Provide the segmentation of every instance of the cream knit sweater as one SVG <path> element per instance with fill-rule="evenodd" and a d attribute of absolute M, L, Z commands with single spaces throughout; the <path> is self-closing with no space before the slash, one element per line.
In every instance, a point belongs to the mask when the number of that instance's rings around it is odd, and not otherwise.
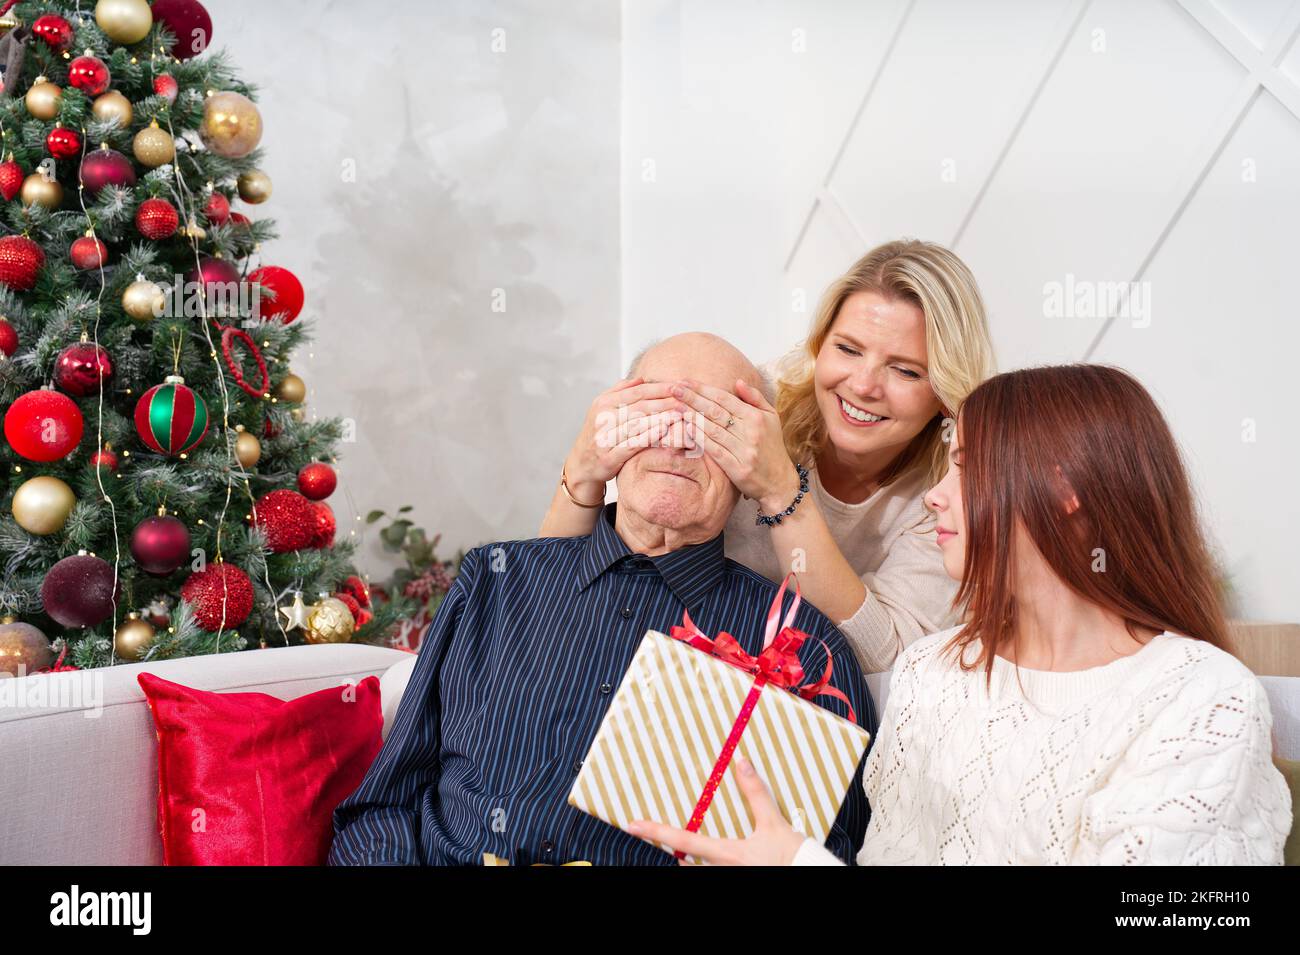
<path fill-rule="evenodd" d="M 1292 817 L 1289 789 L 1271 760 L 1271 714 L 1263 687 L 1239 660 L 1207 643 L 1168 633 L 1160 634 L 1135 653 L 1103 666 L 1076 672 L 1019 670 L 997 657 L 990 691 L 986 691 L 984 670 L 962 671 L 942 649 L 956 628 L 918 640 L 900 656 L 863 780 L 872 812 L 858 864 L 1279 864 Z M 809 838 L 802 846 L 793 864 L 840 864 L 834 856 Z"/>
<path fill-rule="evenodd" d="M 854 650 L 864 672 L 879 672 L 889 669 L 900 650 L 927 634 L 955 625 L 959 618 L 950 606 L 958 586 L 945 572 L 935 533 L 935 517 L 922 503 L 927 488 L 924 474 L 915 471 L 880 489 L 862 503 L 849 504 L 832 497 L 822 486 L 815 466 L 810 468 L 810 496 L 820 509 L 832 536 L 850 565 L 861 577 L 868 591 L 861 606 L 849 619 L 836 622 Z M 724 530 L 725 555 L 777 582 L 783 578 L 768 527 L 755 524 L 758 502 L 740 498 Z M 811 504 L 807 494 L 800 508 Z"/>

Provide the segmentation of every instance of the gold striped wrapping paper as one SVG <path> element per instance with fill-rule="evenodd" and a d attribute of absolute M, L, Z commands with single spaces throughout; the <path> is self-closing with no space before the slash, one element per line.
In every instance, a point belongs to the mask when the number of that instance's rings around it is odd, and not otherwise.
<path fill-rule="evenodd" d="M 595 737 L 570 794 L 569 804 L 622 829 L 634 819 L 646 818 L 685 828 L 754 680 L 751 674 L 653 629 L 643 639 Z M 800 831 L 824 843 L 871 737 L 865 730 L 784 689 L 770 685 L 764 688 L 735 753 L 749 759 L 769 786 L 785 818 Z M 714 838 L 744 838 L 755 824 L 734 776 L 734 758 L 704 818 L 700 833 Z"/>

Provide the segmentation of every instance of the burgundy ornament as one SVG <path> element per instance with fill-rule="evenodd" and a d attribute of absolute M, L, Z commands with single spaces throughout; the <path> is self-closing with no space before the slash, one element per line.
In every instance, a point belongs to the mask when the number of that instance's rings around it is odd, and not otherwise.
<path fill-rule="evenodd" d="M 171 515 L 156 515 L 144 519 L 133 531 L 130 542 L 130 550 L 136 561 L 147 573 L 158 576 L 166 576 L 180 568 L 189 557 L 191 540 L 188 530 L 182 521 Z"/>
<path fill-rule="evenodd" d="M 47 573 L 41 585 L 41 596 L 46 614 L 64 627 L 93 627 L 106 619 L 113 613 L 114 604 L 120 595 L 120 581 L 116 577 L 113 566 L 101 558 L 83 552 L 58 561 Z"/>
<path fill-rule="evenodd" d="M 154 0 L 152 11 L 154 22 L 163 24 L 176 38 L 176 42 L 169 52 L 178 59 L 185 60 L 204 52 L 211 41 L 212 33 L 212 20 L 207 10 L 196 0 Z"/>
<path fill-rule="evenodd" d="M 88 153 L 82 161 L 79 172 L 80 181 L 87 192 L 93 195 L 108 185 L 127 187 L 134 186 L 136 182 L 135 170 L 130 160 L 120 152 L 105 147 Z"/>
<path fill-rule="evenodd" d="M 70 251 L 70 258 L 76 268 L 84 271 L 100 269 L 107 262 L 108 252 L 107 246 L 95 236 L 82 236 L 73 242 Z"/>
<path fill-rule="evenodd" d="M 78 342 L 63 348 L 56 361 L 53 376 L 56 383 L 62 390 L 79 398 L 98 393 L 101 383 L 106 386 L 112 377 L 114 369 L 110 355 L 103 347 L 91 342 Z"/>
<path fill-rule="evenodd" d="M 57 52 L 62 52 L 71 48 L 75 40 L 75 31 L 69 22 L 64 18 L 56 14 L 44 14 L 36 19 L 33 23 L 30 32 L 47 44 L 49 48 Z"/>
<path fill-rule="evenodd" d="M 101 94 L 107 90 L 111 81 L 111 74 L 106 64 L 93 54 L 86 54 L 72 60 L 68 67 L 68 84 L 73 87 L 82 91 L 92 98 Z"/>
<path fill-rule="evenodd" d="M 240 274 L 237 268 L 228 260 L 211 256 L 205 256 L 200 259 L 200 265 L 185 275 L 186 293 L 197 284 L 202 284 L 205 297 L 210 300 L 219 295 L 229 301 L 226 290 L 218 290 L 217 286 L 227 286 L 231 283 L 240 283 Z M 231 291 L 237 293 L 237 289 Z"/>

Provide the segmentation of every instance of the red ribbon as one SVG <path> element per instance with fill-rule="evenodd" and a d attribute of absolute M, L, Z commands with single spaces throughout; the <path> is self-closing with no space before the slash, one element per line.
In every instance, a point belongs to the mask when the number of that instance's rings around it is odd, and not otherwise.
<path fill-rule="evenodd" d="M 799 686 L 805 675 L 797 653 L 810 635 L 791 626 L 802 598 L 796 576 L 792 572 L 784 580 L 768 612 L 763 648 L 758 656 L 748 655 L 732 635 L 724 631 L 712 639 L 705 635 L 684 610 L 682 626 L 673 626 L 671 636 L 754 675 L 755 681 L 740 710 L 717 760 L 705 784 L 686 828 L 689 832 L 697 832 L 723 778 L 764 687 L 770 683 L 795 693 L 807 701 L 824 694 L 842 700 L 848 708 L 848 719 L 856 724 L 855 714 L 846 694 L 828 685 L 833 675 L 833 664 L 829 650 L 824 641 L 819 640 L 826 652 L 827 663 L 822 679 Z M 793 602 L 782 621 L 781 610 L 790 578 L 795 578 L 796 592 Z M 684 858 L 684 852 L 676 851 L 676 859 Z"/>

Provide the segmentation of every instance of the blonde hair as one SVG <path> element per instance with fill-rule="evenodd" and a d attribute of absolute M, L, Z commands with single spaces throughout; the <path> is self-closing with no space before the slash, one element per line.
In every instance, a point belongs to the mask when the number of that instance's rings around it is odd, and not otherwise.
<path fill-rule="evenodd" d="M 776 410 L 780 416 L 786 448 L 793 461 L 804 464 L 824 448 L 827 438 L 826 424 L 817 403 L 814 386 L 815 360 L 845 300 L 852 294 L 869 291 L 889 299 L 909 302 L 919 308 L 925 319 L 928 377 L 945 411 L 954 416 L 965 398 L 995 370 L 984 304 L 971 271 L 954 253 L 934 243 L 904 239 L 884 243 L 866 254 L 828 288 L 821 300 L 804 344 L 784 358 L 778 371 Z M 915 468 L 924 469 L 930 485 L 939 482 L 947 468 L 942 413 L 929 422 L 902 453 L 882 481 L 887 484 Z"/>

